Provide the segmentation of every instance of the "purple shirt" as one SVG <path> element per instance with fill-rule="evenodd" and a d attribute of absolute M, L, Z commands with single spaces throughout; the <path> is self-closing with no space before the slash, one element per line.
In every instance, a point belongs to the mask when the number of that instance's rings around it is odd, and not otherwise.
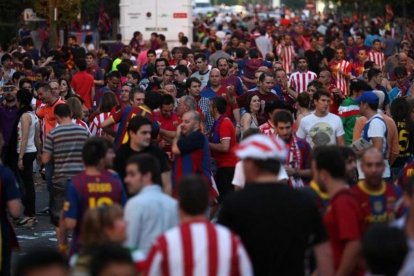
<path fill-rule="evenodd" d="M 4 147 L 2 148 L 6 148 L 9 144 L 13 130 L 15 126 L 16 121 L 17 117 L 18 109 L 16 106 L 11 107 L 5 106 L 0 106 L 0 128 L 3 135 L 4 141 Z"/>

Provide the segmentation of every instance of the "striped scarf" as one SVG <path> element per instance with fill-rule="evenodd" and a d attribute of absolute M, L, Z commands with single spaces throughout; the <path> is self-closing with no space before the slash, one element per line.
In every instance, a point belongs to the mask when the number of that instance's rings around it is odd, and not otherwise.
<path fill-rule="evenodd" d="M 289 147 L 289 153 L 287 161 L 287 165 L 292 168 L 296 168 L 298 171 L 301 167 L 301 153 L 295 135 L 292 135 L 291 142 L 290 140 Z M 289 185 L 293 188 L 299 188 L 304 187 L 304 184 L 302 180 L 299 176 L 290 176 L 288 181 Z"/>

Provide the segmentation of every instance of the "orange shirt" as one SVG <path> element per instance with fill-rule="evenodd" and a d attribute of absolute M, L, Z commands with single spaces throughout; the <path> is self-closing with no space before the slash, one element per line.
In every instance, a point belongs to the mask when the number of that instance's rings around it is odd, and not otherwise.
<path fill-rule="evenodd" d="M 61 99 L 60 98 L 54 102 L 51 106 L 47 105 L 43 105 L 38 108 L 36 112 L 36 115 L 43 121 L 42 123 L 43 127 L 42 132 L 43 130 L 43 141 L 44 141 L 48 134 L 52 129 L 56 127 L 57 121 L 57 120 L 54 114 L 54 108 L 59 104 L 64 104 L 65 102 Z"/>

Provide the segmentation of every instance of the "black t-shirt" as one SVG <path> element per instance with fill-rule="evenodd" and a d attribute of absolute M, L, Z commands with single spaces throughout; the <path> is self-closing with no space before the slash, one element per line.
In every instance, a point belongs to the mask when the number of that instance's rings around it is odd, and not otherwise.
<path fill-rule="evenodd" d="M 334 48 L 333 50 L 331 47 L 327 46 L 323 51 L 323 57 L 327 59 L 328 63 L 329 62 L 334 58 L 336 53 Z"/>
<path fill-rule="evenodd" d="M 398 156 L 392 165 L 393 168 L 398 168 L 403 167 L 412 154 L 414 146 L 414 131 L 413 126 L 411 123 L 407 125 L 405 120 L 400 121 L 394 120 L 396 124 L 398 132 L 399 142 L 399 152 Z"/>
<path fill-rule="evenodd" d="M 307 248 L 325 241 L 327 237 L 324 226 L 316 205 L 309 195 L 293 189 L 286 185 L 269 183 L 260 184 L 256 183 L 249 183 L 242 191 L 230 195 L 224 200 L 218 222 L 228 227 L 240 236 L 251 259 L 255 275 L 303 275 L 305 252 Z"/>
<path fill-rule="evenodd" d="M 323 59 L 323 56 L 321 52 L 317 50 L 313 51 L 311 50 L 307 50 L 305 53 L 305 57 L 307 58 L 309 66 L 309 70 L 314 72 L 317 74 L 319 74 L 320 68 L 320 64 Z"/>
<path fill-rule="evenodd" d="M 116 152 L 116 156 L 114 160 L 114 166 L 113 164 L 114 169 L 119 175 L 123 182 L 126 175 L 126 164 L 128 160 L 131 156 L 146 153 L 153 155 L 159 162 L 160 168 L 162 173 L 170 170 L 168 163 L 168 158 L 165 152 L 155 145 L 151 145 L 142 151 L 137 152 L 132 149 L 131 148 L 128 143 L 120 146 L 119 150 Z"/>
<path fill-rule="evenodd" d="M 182 155 L 190 153 L 196 150 L 201 149 L 203 148 L 206 141 L 206 137 L 202 134 L 200 130 L 191 133 L 187 136 L 183 136 L 178 140 L 177 145 Z"/>

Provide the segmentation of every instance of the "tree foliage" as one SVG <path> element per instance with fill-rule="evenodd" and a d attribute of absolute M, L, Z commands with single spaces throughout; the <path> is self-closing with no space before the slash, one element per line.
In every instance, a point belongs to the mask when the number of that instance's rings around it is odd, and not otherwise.
<path fill-rule="evenodd" d="M 48 20 L 51 18 L 49 17 L 54 15 L 50 13 L 50 5 L 57 8 L 58 12 L 58 18 L 57 23 L 58 27 L 63 27 L 69 25 L 77 19 L 80 13 L 80 0 L 37 0 L 34 5 L 36 13 L 40 16 Z"/>

